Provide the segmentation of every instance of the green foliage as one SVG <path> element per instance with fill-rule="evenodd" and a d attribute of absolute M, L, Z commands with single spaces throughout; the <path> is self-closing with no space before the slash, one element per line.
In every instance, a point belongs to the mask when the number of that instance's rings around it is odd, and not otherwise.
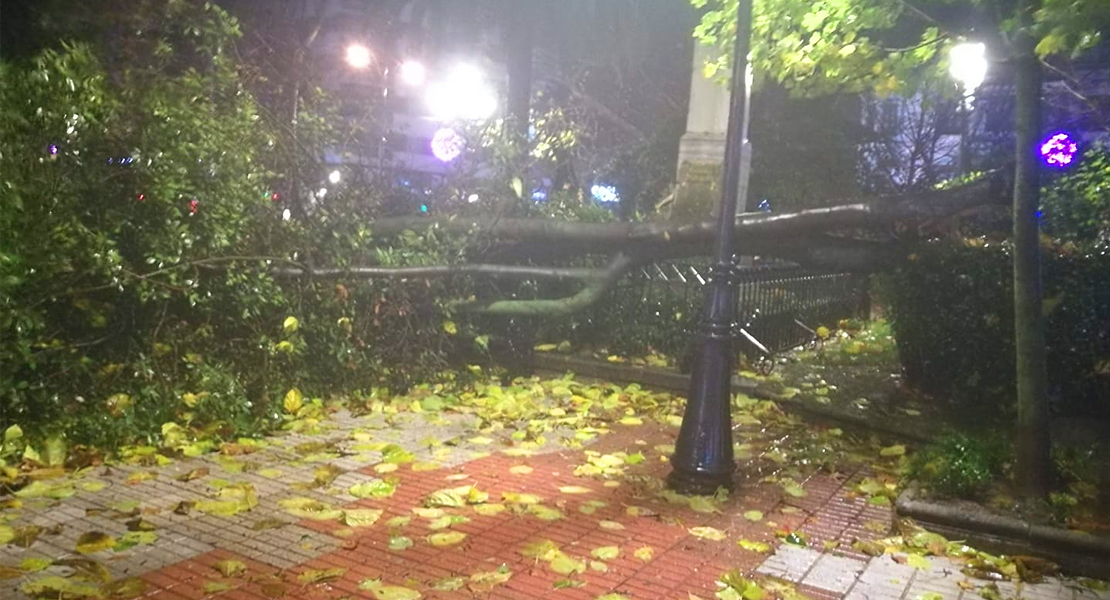
<path fill-rule="evenodd" d="M 903 19 L 907 11 L 906 4 L 895 0 L 755 0 L 753 8 L 752 39 L 752 64 L 755 72 L 771 77 L 796 91 L 811 94 L 822 94 L 837 91 L 861 92 L 870 90 L 885 94 L 913 87 L 912 81 L 942 72 L 937 57 L 947 38 L 931 23 Z M 707 74 L 729 74 L 738 0 L 690 0 L 695 7 L 704 10 L 701 21 L 694 33 L 697 40 L 720 49 L 722 58 L 706 66 Z M 882 37 L 897 25 L 905 27 L 900 38 L 916 40 L 902 48 L 895 48 Z"/>
<path fill-rule="evenodd" d="M 902 266 L 889 276 L 885 286 L 893 315 L 893 327 L 908 382 L 930 393 L 961 403 L 962 407 L 992 417 L 1011 410 L 1014 387 L 1012 261 L 1008 244 L 974 239 L 961 243 L 938 241 L 919 247 Z M 1110 275 L 1110 257 L 1100 254 L 1082 255 L 1056 244 L 1044 248 L 1043 277 L 1050 388 L 1058 409 L 1077 415 L 1110 415 L 1110 383 L 1105 375 L 1110 355 L 1110 341 L 1104 335 L 1110 310 L 1110 290 L 1103 284 Z"/>
<path fill-rule="evenodd" d="M 1010 33 L 1016 26 L 1013 3 L 1002 0 L 933 0 L 911 4 L 896 0 L 755 0 L 753 5 L 752 42 L 752 63 L 756 73 L 767 75 L 803 94 L 824 94 L 833 91 L 873 91 L 881 95 L 915 90 L 924 81 L 945 79 L 947 48 L 963 36 L 982 35 L 978 17 L 986 4 L 1000 31 Z M 1046 0 L 1034 16 L 1034 36 L 1039 56 L 1062 55 L 1076 56 L 1100 42 L 1101 32 L 1110 26 L 1110 5 L 1103 0 Z M 738 0 L 690 0 L 695 7 L 703 10 L 701 20 L 694 34 L 698 40 L 721 50 L 721 59 L 706 66 L 707 73 L 729 74 Z"/>
<path fill-rule="evenodd" d="M 951 433 L 945 435 L 912 456 L 907 469 L 907 476 L 918 481 L 931 491 L 956 497 L 971 498 L 981 497 L 997 475 L 1000 463 L 994 450 L 980 439 L 957 433 Z"/>
<path fill-rule="evenodd" d="M 1042 195 L 1043 225 L 1045 232 L 1060 240 L 1073 243 L 1085 248 L 1100 249 L 1110 246 L 1110 159 L 1110 149 L 1097 145 L 1085 152 L 1079 159 L 1076 167 L 1062 176 L 1045 189 Z"/>
<path fill-rule="evenodd" d="M 346 281 L 275 278 L 273 268 L 304 262 L 327 266 L 440 264 L 456 258 L 458 244 L 435 232 L 374 239 L 365 225 L 377 215 L 412 210 L 411 204 L 356 180 L 331 191 L 326 201 L 304 206 L 291 197 L 289 165 L 297 163 L 303 183 L 321 181 L 327 172 L 314 161 L 337 133 L 330 129 L 326 99 L 311 89 L 302 95 L 296 144 L 284 121 L 260 103 L 245 82 L 253 81 L 231 51 L 239 34 L 235 20 L 213 5 L 174 0 L 139 4 L 117 18 L 116 27 L 143 32 L 118 49 L 74 42 L 46 52 L 32 63 L 0 66 L 0 194 L 0 428 L 19 423 L 32 439 L 63 432 L 73 441 L 111 447 L 138 441 L 157 441 L 168 421 L 223 439 L 258 433 L 281 422 L 281 398 L 294 386 L 314 396 L 380 387 L 403 388 L 441 371 L 461 348 L 471 349 L 478 332 L 466 320 L 451 316 L 447 302 L 472 294 L 464 281 Z M 452 333 L 442 326 L 449 317 L 458 322 Z M 282 220 L 286 206 L 299 218 Z"/>

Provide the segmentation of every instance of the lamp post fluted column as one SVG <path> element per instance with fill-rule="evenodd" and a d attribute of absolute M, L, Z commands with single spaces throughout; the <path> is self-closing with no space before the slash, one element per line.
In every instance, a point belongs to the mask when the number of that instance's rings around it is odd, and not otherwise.
<path fill-rule="evenodd" d="M 702 343 L 691 373 L 690 392 L 672 462 L 673 470 L 668 478 L 669 486 L 680 492 L 690 494 L 712 494 L 719 486 L 732 490 L 734 468 L 730 411 L 731 379 L 734 362 L 732 333 L 737 297 L 733 279 L 734 257 L 736 253 L 735 223 L 741 190 L 741 169 L 746 131 L 747 105 L 747 62 L 750 46 L 752 0 L 739 0 L 735 47 L 732 67 L 731 96 L 723 173 L 722 198 L 719 208 L 714 258 L 701 326 Z"/>

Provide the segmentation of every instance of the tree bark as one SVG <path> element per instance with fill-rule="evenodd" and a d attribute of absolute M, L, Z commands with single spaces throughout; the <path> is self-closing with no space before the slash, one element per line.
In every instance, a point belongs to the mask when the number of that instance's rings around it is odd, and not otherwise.
<path fill-rule="evenodd" d="M 1033 14 L 1039 5 L 1039 0 L 1019 0 L 1017 7 L 1020 26 L 1015 35 L 1015 170 L 1013 200 L 1013 233 L 1014 255 L 1013 266 L 1017 401 L 1018 422 L 1015 463 L 1015 480 L 1019 493 L 1029 501 L 1046 498 L 1049 485 L 1051 464 L 1050 459 L 1049 416 L 1047 402 L 1047 374 L 1039 238 L 1039 160 L 1037 144 L 1041 129 L 1041 96 L 1042 74 L 1032 35 Z"/>

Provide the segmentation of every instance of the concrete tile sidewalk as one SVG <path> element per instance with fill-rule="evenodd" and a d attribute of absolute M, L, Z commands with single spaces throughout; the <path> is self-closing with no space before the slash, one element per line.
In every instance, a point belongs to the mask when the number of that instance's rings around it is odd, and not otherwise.
<path fill-rule="evenodd" d="M 779 485 L 752 483 L 742 486 L 717 512 L 701 513 L 658 497 L 654 482 L 669 470 L 654 446 L 672 442 L 675 430 L 653 425 L 620 427 L 588 447 L 599 452 L 643 450 L 646 460 L 621 480 L 607 481 L 573 475 L 584 459 L 583 451 L 549 443 L 547 453 L 512 457 L 498 451 L 500 441 L 476 438 L 467 415 L 396 415 L 390 421 L 338 412 L 320 435 L 285 435 L 263 450 L 231 460 L 212 454 L 159 467 L 103 466 L 81 481 L 100 481 L 106 487 L 60 499 L 24 500 L 22 508 L 0 511 L 10 527 L 40 526 L 44 532 L 28 547 L 0 545 L 0 567 L 19 567 L 27 559 L 94 559 L 115 578 L 140 578 L 143 597 L 169 600 L 291 598 L 487 598 L 507 600 L 538 598 L 592 599 L 614 593 L 630 599 L 713 599 L 720 575 L 733 569 L 789 582 L 811 599 L 916 599 L 931 591 L 945 598 L 975 598 L 977 593 L 959 588 L 960 569 L 946 559 L 931 558 L 929 570 L 914 569 L 887 556 L 872 558 L 850 550 L 851 539 L 880 537 L 865 528 L 870 521 L 891 522 L 891 511 L 845 494 L 866 474 L 816 475 L 804 482 L 805 497 L 784 497 Z M 351 433 L 369 427 L 374 441 L 395 443 L 415 454 L 414 462 L 396 469 L 396 491 L 391 497 L 359 499 L 347 492 L 353 484 L 380 480 L 380 454 L 352 450 L 312 461 L 293 451 L 296 445 L 335 441 L 341 451 L 357 445 Z M 178 503 L 209 500 L 224 483 L 250 483 L 258 493 L 258 506 L 232 516 L 173 512 Z M 369 527 L 348 527 L 337 519 L 296 519 L 279 502 L 293 497 L 308 498 L 338 509 L 381 510 L 381 517 Z M 154 529 L 157 540 L 118 551 L 108 548 L 85 556 L 74 551 L 81 535 L 94 530 L 122 538 L 137 515 Z M 447 508 L 435 518 L 414 513 L 434 491 L 466 485 L 475 486 L 503 509 Z M 1006 598 L 1109 598 L 1052 581 L 1035 586 L 998 585 Z M 0 580 L 0 598 L 26 598 L 26 586 L 45 577 L 71 575 L 72 563 Z M 561 570 L 552 562 L 526 557 L 526 546 L 550 539 L 569 560 Z M 328 486 L 306 487 L 322 464 L 331 464 L 340 473 Z M 798 531 L 808 539 L 808 548 L 780 544 L 776 531 Z M 692 527 L 714 527 L 725 535 L 720 542 L 691 535 Z M 738 547 L 738 539 L 769 544 L 771 555 Z M 431 536 L 448 532 L 466 535 L 454 543 L 435 545 Z M 529 503 L 512 494 L 531 494 L 546 510 L 532 512 Z M 209 474 L 187 482 L 177 478 L 203 466 Z M 759 523 L 742 517 L 750 509 L 764 512 Z M 598 548 L 617 547 L 599 559 Z M 153 478 L 134 477 L 136 472 L 152 472 Z M 412 468 L 434 460 L 435 468 Z"/>

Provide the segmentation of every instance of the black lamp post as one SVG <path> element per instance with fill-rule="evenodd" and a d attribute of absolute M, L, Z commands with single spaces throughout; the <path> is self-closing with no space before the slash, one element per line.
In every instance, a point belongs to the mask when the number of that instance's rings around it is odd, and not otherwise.
<path fill-rule="evenodd" d="M 731 98 L 723 173 L 722 199 L 718 218 L 715 257 L 705 303 L 705 316 L 701 324 L 702 346 L 691 371 L 691 388 L 672 462 L 673 468 L 667 483 L 677 491 L 689 494 L 711 494 L 719 487 L 732 488 L 734 467 L 730 414 L 731 378 L 734 361 L 732 334 L 737 298 L 732 276 L 736 251 L 735 223 L 740 192 L 742 158 L 747 110 L 747 59 L 750 47 L 751 15 L 752 0 L 740 0 L 731 81 Z"/>

